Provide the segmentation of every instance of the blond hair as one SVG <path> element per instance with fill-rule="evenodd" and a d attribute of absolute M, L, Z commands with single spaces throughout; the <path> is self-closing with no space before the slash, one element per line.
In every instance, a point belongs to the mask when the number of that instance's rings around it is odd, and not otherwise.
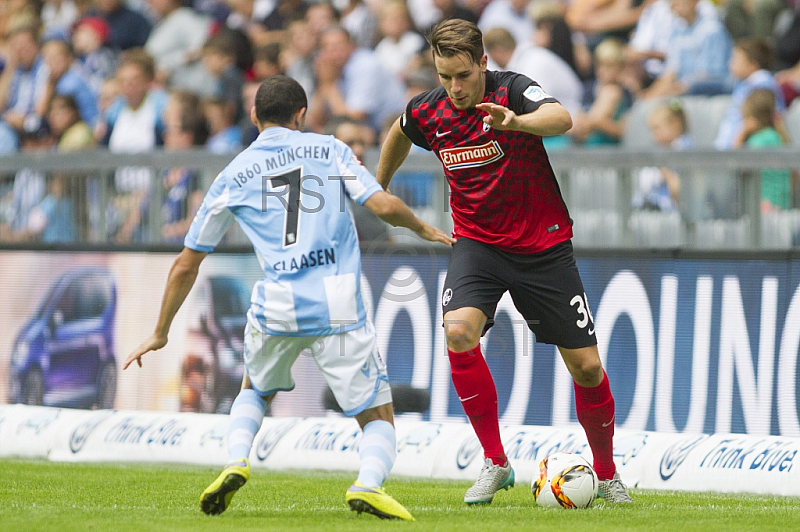
<path fill-rule="evenodd" d="M 623 42 L 614 38 L 606 38 L 598 44 L 594 51 L 594 55 L 596 63 L 600 63 L 609 64 L 607 63 L 621 64 L 625 64 L 625 46 Z"/>

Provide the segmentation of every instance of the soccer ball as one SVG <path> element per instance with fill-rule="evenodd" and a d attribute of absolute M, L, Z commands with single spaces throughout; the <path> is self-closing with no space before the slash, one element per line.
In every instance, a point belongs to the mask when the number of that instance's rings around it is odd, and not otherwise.
<path fill-rule="evenodd" d="M 588 508 L 593 502 L 597 494 L 599 482 L 596 473 L 586 459 L 579 455 L 570 453 L 556 453 L 545 458 L 540 464 L 540 473 L 538 478 L 534 478 L 531 487 L 534 498 L 539 506 L 553 508 L 575 509 Z"/>

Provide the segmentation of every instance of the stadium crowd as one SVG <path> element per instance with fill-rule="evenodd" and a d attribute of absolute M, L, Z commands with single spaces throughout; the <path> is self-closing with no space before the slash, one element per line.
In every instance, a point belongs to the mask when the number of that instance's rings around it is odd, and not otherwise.
<path fill-rule="evenodd" d="M 730 95 L 714 145 L 720 150 L 781 145 L 790 141 L 782 116 L 800 92 L 800 0 L 607 0 L 70 0 L 4 0 L 0 5 L 0 155 L 38 150 L 63 152 L 104 147 L 116 153 L 138 153 L 156 149 L 173 150 L 202 146 L 214 153 L 235 153 L 254 139 L 257 132 L 248 117 L 259 82 L 281 72 L 298 80 L 309 96 L 307 129 L 343 137 L 363 149 L 380 144 L 382 134 L 414 95 L 439 85 L 424 35 L 433 24 L 447 17 L 476 21 L 483 32 L 491 69 L 517 71 L 539 82 L 573 114 L 574 126 L 567 135 L 546 139 L 546 147 L 617 145 L 625 132 L 630 108 L 639 100 L 658 100 L 646 119 L 654 144 L 678 150 L 694 146 L 678 96 Z M 31 170 L 0 178 L 0 241 L 72 242 L 77 240 L 147 242 L 141 227 L 153 208 L 161 211 L 161 239 L 180 243 L 202 196 L 199 172 L 182 168 L 165 169 L 119 168 L 104 184 Z M 636 209 L 676 211 L 681 187 L 673 170 L 654 168 L 640 174 L 632 202 Z M 775 170 L 763 173 L 762 210 L 796 208 L 790 171 Z M 102 214 L 96 202 L 100 191 L 110 189 L 113 199 Z M 74 206 L 75 186 L 89 206 Z M 155 185 L 162 187 L 158 205 L 152 205 Z M 97 230 L 99 217 L 104 220 L 102 234 L 86 234 Z"/>

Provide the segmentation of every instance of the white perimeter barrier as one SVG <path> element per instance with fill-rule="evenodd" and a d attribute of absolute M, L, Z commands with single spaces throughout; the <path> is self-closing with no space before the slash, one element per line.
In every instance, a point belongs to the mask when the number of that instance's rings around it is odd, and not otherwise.
<path fill-rule="evenodd" d="M 0 457 L 24 456 L 60 461 L 169 462 L 219 466 L 227 460 L 225 437 L 229 416 L 205 414 L 62 409 L 3 404 L 0 408 Z M 669 434 L 618 430 L 615 437 L 614 456 L 624 482 L 639 488 L 696 491 L 740 492 L 800 496 L 800 466 L 795 470 L 800 438 L 730 434 Z M 250 457 L 252 466 L 275 470 L 312 469 L 358 471 L 358 448 L 361 432 L 354 420 L 340 417 L 321 418 L 265 418 Z M 398 418 L 397 423 L 398 458 L 392 474 L 432 478 L 474 480 L 482 464 L 481 448 L 469 425 L 432 423 Z M 505 448 L 520 482 L 529 483 L 538 473 L 538 463 L 554 451 L 591 454 L 581 427 L 503 426 L 502 433 Z"/>

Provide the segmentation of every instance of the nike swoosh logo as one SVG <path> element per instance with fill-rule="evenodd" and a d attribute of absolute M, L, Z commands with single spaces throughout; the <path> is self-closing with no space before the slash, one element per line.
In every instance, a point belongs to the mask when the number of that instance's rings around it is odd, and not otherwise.
<path fill-rule="evenodd" d="M 604 428 L 610 426 L 613 422 L 614 424 L 615 416 L 612 416 L 612 418 L 609 422 L 605 423 L 602 424 L 602 428 L 603 426 Z"/>
<path fill-rule="evenodd" d="M 588 334 L 591 335 L 593 335 L 595 331 L 595 329 L 593 328 L 589 330 L 588 329 Z"/>
<path fill-rule="evenodd" d="M 437 138 L 445 136 L 451 133 L 449 132 L 451 131 L 445 131 L 441 132 L 437 131 L 436 134 L 436 136 Z"/>
<path fill-rule="evenodd" d="M 463 398 L 463 399 L 459 397 L 459 400 L 462 402 L 464 402 L 474 398 L 478 396 L 480 394 L 475 394 L 475 395 L 465 398 Z"/>

